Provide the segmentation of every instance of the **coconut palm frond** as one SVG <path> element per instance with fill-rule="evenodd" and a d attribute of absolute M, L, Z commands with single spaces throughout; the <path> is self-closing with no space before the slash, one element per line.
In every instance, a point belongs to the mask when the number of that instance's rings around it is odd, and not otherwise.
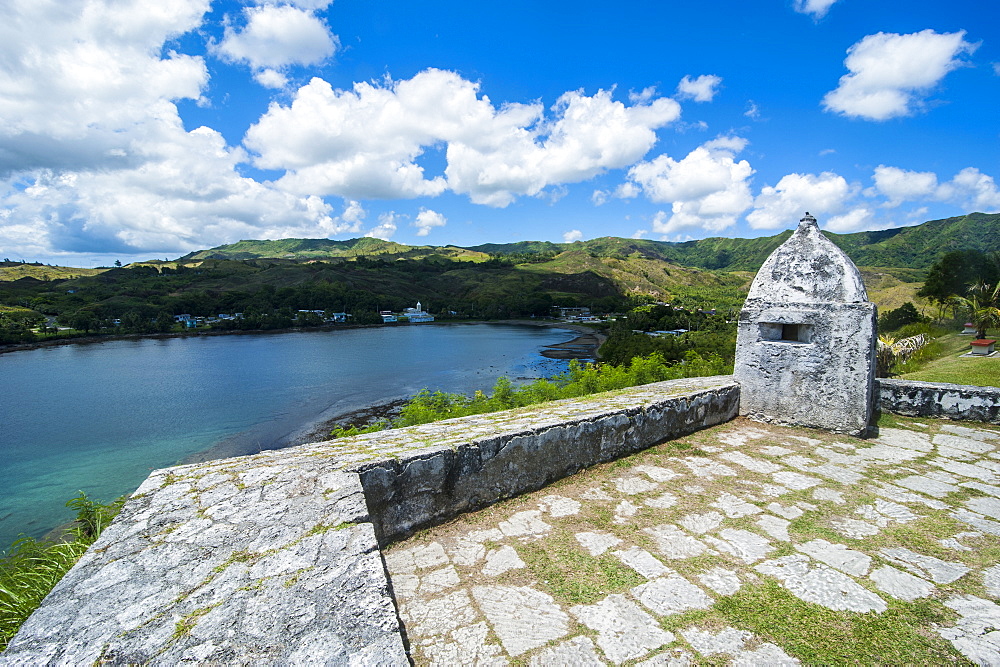
<path fill-rule="evenodd" d="M 927 344 L 927 338 L 925 334 L 918 335 L 897 340 L 891 336 L 883 335 L 878 336 L 876 348 L 876 377 L 889 377 L 894 366 L 903 363 L 912 357 L 916 352 Z"/>

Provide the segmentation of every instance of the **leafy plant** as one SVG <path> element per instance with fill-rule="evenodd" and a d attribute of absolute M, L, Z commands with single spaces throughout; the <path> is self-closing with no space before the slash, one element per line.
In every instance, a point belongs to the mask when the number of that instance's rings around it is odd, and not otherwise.
<path fill-rule="evenodd" d="M 495 412 L 566 398 L 571 398 L 665 380 L 730 373 L 733 367 L 714 353 L 704 357 L 690 350 L 679 363 L 670 364 L 658 353 L 633 358 L 628 365 L 594 364 L 571 361 L 568 372 L 549 379 L 540 379 L 516 388 L 507 377 L 500 377 L 490 395 L 478 390 L 473 396 L 423 389 L 404 406 L 396 420 L 383 420 L 363 428 L 340 428 L 331 432 L 332 437 L 341 437 L 433 422 L 443 419 Z"/>
<path fill-rule="evenodd" d="M 65 541 L 41 541 L 28 537 L 16 541 L 12 547 L 10 555 L 0 560 L 0 651 L 5 649 L 10 640 L 30 614 L 38 607 L 44 598 L 85 552 L 119 511 L 126 498 L 122 497 L 105 506 L 91 500 L 82 492 L 66 504 L 77 511 L 77 518 Z"/>
<path fill-rule="evenodd" d="M 113 520 L 120 510 L 125 500 L 124 495 L 109 504 L 104 505 L 90 499 L 84 492 L 80 490 L 79 495 L 68 501 L 65 505 L 77 512 L 74 528 L 84 538 L 94 541 L 109 523 Z"/>
<path fill-rule="evenodd" d="M 1000 327 L 1000 281 L 995 285 L 990 285 L 986 283 L 978 283 L 970 288 L 966 297 L 956 296 L 952 297 L 952 302 L 960 312 L 965 313 L 977 328 L 977 338 L 985 338 L 987 329 L 991 328 Z"/>
<path fill-rule="evenodd" d="M 904 363 L 910 359 L 913 355 L 927 344 L 928 340 L 924 334 L 917 335 L 897 340 L 890 336 L 882 335 L 877 338 L 876 358 L 876 376 L 882 378 L 890 376 L 897 365 Z"/>

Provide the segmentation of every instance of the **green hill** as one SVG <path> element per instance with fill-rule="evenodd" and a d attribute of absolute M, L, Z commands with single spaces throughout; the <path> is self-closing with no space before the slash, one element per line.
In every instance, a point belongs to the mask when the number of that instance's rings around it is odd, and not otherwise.
<path fill-rule="evenodd" d="M 418 259 L 434 256 L 480 261 L 488 258 L 484 253 L 451 246 L 410 246 L 375 238 L 364 237 L 342 241 L 319 239 L 243 240 L 236 243 L 219 246 L 215 248 L 193 252 L 178 259 L 178 262 L 190 262 L 208 259 L 226 259 L 243 260 L 273 258 L 278 259 L 311 260 L 337 258 L 376 257 Z"/>
<path fill-rule="evenodd" d="M 96 275 L 107 270 L 106 268 L 98 268 L 94 269 L 54 266 L 37 263 L 0 261 L 0 282 L 27 279 L 43 281 L 77 278 L 75 277 Z"/>
<path fill-rule="evenodd" d="M 858 266 L 915 269 L 925 271 L 944 253 L 960 249 L 974 249 L 986 252 L 1000 252 L 1000 214 L 971 213 L 963 216 L 925 222 L 919 225 L 885 230 L 844 234 L 825 232 L 831 240 L 845 251 Z M 679 243 L 606 237 L 573 243 L 526 242 L 473 246 L 468 249 L 495 254 L 534 252 L 561 252 L 578 247 L 602 257 L 639 255 L 685 266 L 728 271 L 756 271 L 770 253 L 790 236 L 791 230 L 773 236 L 750 239 L 716 237 Z"/>
<path fill-rule="evenodd" d="M 195 252 L 180 258 L 180 263 L 207 259 L 269 259 L 312 260 L 337 258 L 380 257 L 391 259 L 419 259 L 436 256 L 463 261 L 485 261 L 491 256 L 557 255 L 568 252 L 583 252 L 599 258 L 620 259 L 639 258 L 662 261 L 681 266 L 703 269 L 729 271 L 756 271 L 767 256 L 792 233 L 787 230 L 776 235 L 749 239 L 716 237 L 684 242 L 674 242 L 606 237 L 570 243 L 556 243 L 545 241 L 526 241 L 504 244 L 484 244 L 462 248 L 454 246 L 412 246 L 371 238 L 336 241 L 325 239 L 287 239 L 272 241 L 244 241 Z M 842 234 L 826 233 L 859 266 L 926 271 L 943 253 L 958 249 L 974 249 L 986 252 L 1000 251 L 1000 214 L 971 213 L 963 216 L 925 222 L 915 226 L 876 231 Z"/>
<path fill-rule="evenodd" d="M 133 322 L 185 313 L 207 316 L 235 312 L 284 313 L 285 319 L 301 309 L 343 310 L 376 318 L 378 309 L 400 310 L 420 300 L 436 314 L 475 317 L 518 317 L 547 314 L 551 305 L 588 306 L 600 311 L 620 311 L 641 300 L 650 298 L 689 308 L 739 308 L 756 268 L 791 232 L 753 239 L 714 238 L 680 243 L 607 237 L 571 243 L 525 242 L 472 246 L 412 246 L 371 238 L 338 241 L 322 239 L 247 240 L 189 254 L 174 261 L 150 260 L 120 268 L 87 270 L 7 262 L 0 264 L 0 305 L 28 308 L 66 320 L 74 315 L 102 322 L 131 315 Z M 926 271 L 942 253 L 961 248 L 1000 252 L 1000 215 L 975 213 L 905 228 L 829 236 L 861 267 L 870 298 L 884 311 L 910 300 L 922 309 L 929 305 L 915 297 Z"/>

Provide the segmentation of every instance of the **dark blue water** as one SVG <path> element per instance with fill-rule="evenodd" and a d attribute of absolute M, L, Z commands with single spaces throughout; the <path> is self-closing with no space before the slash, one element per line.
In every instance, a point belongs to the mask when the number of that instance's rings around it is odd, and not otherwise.
<path fill-rule="evenodd" d="M 386 328 L 164 339 L 124 340 L 60 346 L 0 355 L 0 550 L 4 550 L 21 534 L 38 537 L 73 516 L 63 504 L 80 490 L 104 502 L 134 490 L 152 471 L 210 451 L 214 457 L 254 452 L 295 441 L 318 422 L 346 412 L 413 394 L 425 387 L 463 393 L 490 388 L 501 374 L 514 380 L 549 376 L 564 371 L 567 363 L 540 357 L 540 347 L 572 339 L 573 332 L 525 326 L 479 324 L 475 325 L 415 325 Z"/>

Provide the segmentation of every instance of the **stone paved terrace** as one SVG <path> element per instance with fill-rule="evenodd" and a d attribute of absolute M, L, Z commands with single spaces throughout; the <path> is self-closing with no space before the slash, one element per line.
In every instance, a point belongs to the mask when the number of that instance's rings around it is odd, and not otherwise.
<path fill-rule="evenodd" d="M 866 441 L 824 432 L 768 425 L 737 419 L 579 473 L 540 490 L 461 517 L 391 546 L 383 554 L 415 664 L 544 665 L 640 664 L 941 663 L 1000 664 L 1000 426 L 955 425 L 946 421 L 885 417 L 879 438 Z"/>
<path fill-rule="evenodd" d="M 597 463 L 614 460 L 660 442 L 732 419 L 738 409 L 739 389 L 730 376 L 669 381 L 500 413 L 451 420 L 235 458 L 156 470 L 127 502 L 120 514 L 23 626 L 0 658 L 0 665 L 75 664 L 307 664 L 396 665 L 408 662 L 379 547 L 416 529 L 536 488 Z"/>

